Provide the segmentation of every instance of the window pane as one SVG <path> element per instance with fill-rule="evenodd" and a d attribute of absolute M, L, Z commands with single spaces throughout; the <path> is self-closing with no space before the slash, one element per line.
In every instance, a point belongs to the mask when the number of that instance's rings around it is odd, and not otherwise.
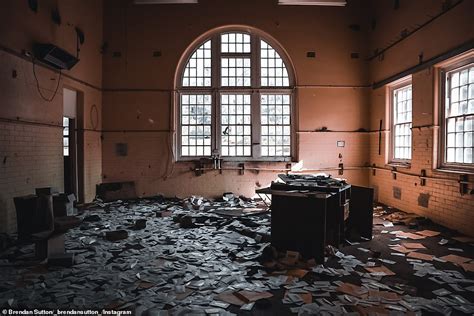
<path fill-rule="evenodd" d="M 291 132 L 290 101 L 289 94 L 262 94 L 260 98 L 261 108 L 261 156 L 274 156 L 276 157 L 289 156 L 291 151 Z"/>
<path fill-rule="evenodd" d="M 199 47 L 193 54 L 189 60 L 183 75 L 182 86 L 211 86 L 211 41 L 209 40 Z"/>
<path fill-rule="evenodd" d="M 412 86 L 411 84 L 392 91 L 393 109 L 393 133 L 394 145 L 393 151 L 395 159 L 403 159 L 407 160 L 411 159 L 411 142 L 412 112 Z"/>
<path fill-rule="evenodd" d="M 211 95 L 203 94 L 189 94 L 181 96 L 181 156 L 210 156 L 211 152 L 211 127 L 212 115 L 211 110 L 212 100 Z"/>
<path fill-rule="evenodd" d="M 221 58 L 221 86 L 233 86 L 235 87 L 240 86 L 251 86 L 251 65 L 250 58 L 242 58 Z"/>
<path fill-rule="evenodd" d="M 250 115 L 251 97 L 249 94 L 221 94 L 221 149 L 222 156 L 251 156 L 251 119 Z"/>
<path fill-rule="evenodd" d="M 474 79 L 474 67 L 472 64 L 460 70 L 455 70 L 447 74 L 447 95 L 451 97 L 446 99 L 446 123 L 446 162 L 451 163 L 473 164 L 473 159 L 472 154 L 473 150 L 474 108 L 474 86 L 472 83 Z"/>
<path fill-rule="evenodd" d="M 225 33 L 221 35 L 221 53 L 251 53 L 250 39 L 250 35 L 243 33 Z"/>
<path fill-rule="evenodd" d="M 63 117 L 63 136 L 68 136 L 69 134 L 69 118 L 67 117 Z"/>
<path fill-rule="evenodd" d="M 261 39 L 261 54 L 260 58 L 261 70 L 261 86 L 289 86 L 289 78 L 287 70 L 285 65 L 279 54 L 267 43 Z"/>

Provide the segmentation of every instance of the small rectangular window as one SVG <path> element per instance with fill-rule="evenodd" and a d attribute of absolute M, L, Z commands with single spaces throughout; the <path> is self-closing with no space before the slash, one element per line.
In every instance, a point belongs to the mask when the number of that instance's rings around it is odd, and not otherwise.
<path fill-rule="evenodd" d="M 394 161 L 407 161 L 411 160 L 412 152 L 412 130 L 411 132 L 412 124 L 412 84 L 406 84 L 402 86 L 392 90 L 391 96 L 392 100 L 392 156 Z"/>

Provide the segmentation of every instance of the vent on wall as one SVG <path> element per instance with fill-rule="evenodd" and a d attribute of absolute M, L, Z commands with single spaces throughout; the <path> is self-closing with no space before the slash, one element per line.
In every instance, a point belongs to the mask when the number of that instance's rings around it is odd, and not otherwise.
<path fill-rule="evenodd" d="M 65 69 L 69 70 L 80 60 L 66 51 L 52 44 L 34 44 L 33 48 L 33 52 L 36 59 L 57 69 Z"/>
<path fill-rule="evenodd" d="M 402 196 L 402 189 L 398 187 L 393 187 L 393 196 L 395 199 L 399 199 L 400 200 Z"/>
<path fill-rule="evenodd" d="M 306 5 L 325 6 L 344 6 L 348 3 L 344 0 L 279 0 L 278 3 L 280 5 Z"/>

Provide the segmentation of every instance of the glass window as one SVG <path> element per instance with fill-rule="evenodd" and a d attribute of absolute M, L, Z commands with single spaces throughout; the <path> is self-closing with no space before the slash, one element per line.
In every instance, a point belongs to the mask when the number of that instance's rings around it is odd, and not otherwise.
<path fill-rule="evenodd" d="M 289 78 L 287 70 L 285 65 L 279 54 L 268 44 L 265 41 L 261 40 L 261 54 L 260 58 L 261 72 L 261 86 L 289 86 Z"/>
<path fill-rule="evenodd" d="M 251 156 L 251 96 L 248 94 L 221 94 L 221 142 L 222 156 Z"/>
<path fill-rule="evenodd" d="M 393 138 L 393 158 L 396 160 L 411 160 L 412 144 L 412 130 L 411 132 L 412 124 L 412 85 L 409 84 L 392 91 L 393 116 L 393 124 L 392 128 Z"/>
<path fill-rule="evenodd" d="M 452 164 L 473 164 L 473 151 L 474 147 L 473 142 L 474 126 L 474 63 L 451 71 L 446 74 L 445 124 L 444 128 L 445 134 L 445 162 Z"/>
<path fill-rule="evenodd" d="M 63 117 L 63 156 L 69 156 L 69 118 L 67 117 Z"/>
<path fill-rule="evenodd" d="M 251 42 L 250 35 L 242 33 L 225 33 L 221 35 L 221 53 L 251 53 Z"/>
<path fill-rule="evenodd" d="M 275 47 L 258 35 L 247 32 L 230 31 L 212 35 L 192 53 L 183 69 L 179 91 L 179 121 L 178 138 L 180 158 L 210 157 L 212 155 L 219 155 L 228 159 L 257 160 L 289 160 L 292 152 L 292 133 L 291 122 L 292 92 L 290 76 L 284 60 Z"/>
<path fill-rule="evenodd" d="M 203 94 L 183 94 L 181 98 L 181 152 L 182 156 L 211 156 L 211 115 L 212 117 L 211 95 Z"/>
<path fill-rule="evenodd" d="M 183 74 L 182 83 L 183 86 L 207 87 L 211 86 L 211 41 L 208 41 L 203 44 L 193 53 L 188 62 Z"/>
<path fill-rule="evenodd" d="M 261 94 L 261 152 L 262 156 L 290 156 L 291 140 L 291 119 L 290 96 L 289 94 Z"/>
<path fill-rule="evenodd" d="M 250 58 L 222 58 L 221 63 L 221 84 L 224 88 L 228 86 L 232 87 L 251 86 L 251 63 Z"/>

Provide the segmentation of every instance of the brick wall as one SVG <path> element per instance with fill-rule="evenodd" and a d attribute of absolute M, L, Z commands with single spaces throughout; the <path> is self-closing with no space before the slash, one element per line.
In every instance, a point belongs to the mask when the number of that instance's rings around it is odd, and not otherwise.
<path fill-rule="evenodd" d="M 436 140 L 439 122 L 437 115 L 439 111 L 437 101 L 439 97 L 437 75 L 438 71 L 437 67 L 430 67 L 412 74 L 413 98 L 412 160 L 410 168 L 398 168 L 399 172 L 409 173 L 415 176 L 399 174 L 394 180 L 390 171 L 377 170 L 375 175 L 369 174 L 370 184 L 376 188 L 379 201 L 406 211 L 426 216 L 439 223 L 473 236 L 472 225 L 474 221 L 474 195 L 468 194 L 462 196 L 459 192 L 459 174 L 442 172 L 436 170 L 438 146 Z M 376 82 L 393 76 L 430 59 L 451 51 L 472 39 L 472 14 L 474 7 L 474 1 L 464 1 L 454 8 L 445 12 L 416 32 L 400 40 L 400 31 L 406 29 L 412 31 L 415 25 L 421 25 L 429 19 L 428 13 L 433 16 L 442 13 L 443 1 L 404 1 L 397 10 L 392 10 L 388 1 L 372 1 L 373 18 L 377 21 L 377 27 L 369 31 L 371 49 L 380 51 L 390 43 L 401 40 L 384 51 L 378 58 L 373 58 L 369 63 L 371 81 Z M 379 120 L 383 120 L 383 130 L 389 130 L 386 96 L 386 87 L 371 90 L 370 103 L 370 130 L 379 130 Z M 378 153 L 378 132 L 370 133 L 370 164 L 374 163 L 379 167 L 390 169 L 387 153 L 389 132 L 382 132 L 381 154 Z M 442 179 L 426 179 L 426 186 L 421 186 L 419 177 L 421 170 L 425 170 L 428 176 Z M 394 197 L 394 187 L 400 189 L 400 199 Z M 468 179 L 473 182 L 474 176 L 471 172 Z"/>
<path fill-rule="evenodd" d="M 431 127 L 413 128 L 413 146 L 411 168 L 396 168 L 401 172 L 413 174 L 414 176 L 398 173 L 395 180 L 390 170 L 376 170 L 375 175 L 371 173 L 369 177 L 370 185 L 376 188 L 376 197 L 378 201 L 405 211 L 411 212 L 425 216 L 438 223 L 457 230 L 468 235 L 473 235 L 472 228 L 474 221 L 474 195 L 469 194 L 461 195 L 459 189 L 459 184 L 455 183 L 459 179 L 459 175 L 436 171 L 433 167 L 433 149 L 433 142 L 435 130 Z M 380 167 L 391 168 L 385 164 L 385 150 L 388 145 L 386 141 L 390 134 L 385 131 L 382 135 L 382 155 L 378 155 L 378 133 L 370 133 L 370 161 Z M 419 177 L 423 168 L 429 176 L 447 179 L 452 179 L 453 181 L 444 180 L 426 179 L 426 185 L 422 186 Z M 401 198 L 395 197 L 394 188 L 401 191 Z M 428 205 L 422 202 L 428 197 Z M 416 81 L 413 89 L 416 90 Z M 417 106 L 416 102 L 413 106 Z"/>
<path fill-rule="evenodd" d="M 1 231 L 7 231 L 11 232 L 16 230 L 16 216 L 14 210 L 13 197 L 30 194 L 34 194 L 35 188 L 40 187 L 54 186 L 62 190 L 63 168 L 62 143 L 57 140 L 62 140 L 62 130 L 60 128 L 0 122 L 0 213 Z"/>

